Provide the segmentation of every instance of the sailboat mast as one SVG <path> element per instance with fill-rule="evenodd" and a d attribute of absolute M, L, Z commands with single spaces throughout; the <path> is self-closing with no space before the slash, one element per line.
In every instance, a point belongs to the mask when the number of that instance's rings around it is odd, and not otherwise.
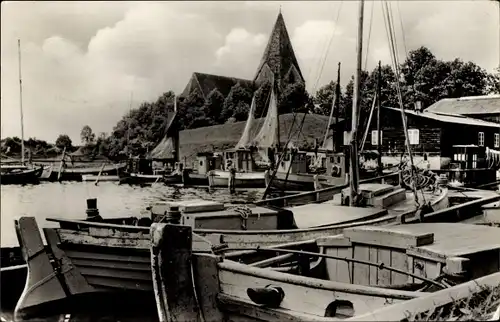
<path fill-rule="evenodd" d="M 19 74 L 19 79 L 20 107 L 20 111 L 21 131 L 21 161 L 23 165 L 24 163 L 25 154 L 24 137 L 23 111 L 22 100 L 22 83 L 21 62 L 21 54 L 20 39 L 18 39 L 18 54 Z"/>
<path fill-rule="evenodd" d="M 349 205 L 354 207 L 358 195 L 359 181 L 359 163 L 357 147 L 358 112 L 360 103 L 360 83 L 362 60 L 363 29 L 364 0 L 361 0 L 359 6 L 358 36 L 357 51 L 357 64 L 356 71 L 354 75 L 353 100 L 352 110 L 351 131 L 351 147 L 350 151 L 351 155 L 350 160 L 351 160 L 350 173 L 350 189 L 351 194 L 349 200 Z"/>
<path fill-rule="evenodd" d="M 381 162 L 382 157 L 381 150 L 381 131 L 380 127 L 381 119 L 380 121 L 381 113 L 381 61 L 379 60 L 378 70 L 377 91 L 377 140 L 378 162 L 378 171 L 380 176 L 382 176 L 383 172 L 382 161 Z"/>
<path fill-rule="evenodd" d="M 338 129 L 339 116 L 340 112 L 340 76 L 341 62 L 339 62 L 338 65 L 337 79 L 335 91 L 335 95 L 336 99 L 335 104 L 336 102 L 335 111 L 335 129 Z M 337 143 L 338 141 L 336 137 L 334 140 L 334 152 L 338 152 L 338 148 Z M 338 135 L 336 130 L 335 132 L 335 137 Z"/>

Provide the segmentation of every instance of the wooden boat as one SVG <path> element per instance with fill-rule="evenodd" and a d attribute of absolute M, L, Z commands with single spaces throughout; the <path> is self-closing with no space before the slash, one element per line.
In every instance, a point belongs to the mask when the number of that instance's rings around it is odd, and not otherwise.
<path fill-rule="evenodd" d="M 0 176 L 0 184 L 6 185 L 7 184 L 34 184 L 39 183 L 39 178 L 43 171 L 43 166 L 24 169 L 18 167 L 14 168 L 5 168 L 2 166 L 2 170 Z"/>
<path fill-rule="evenodd" d="M 196 159 L 196 166 L 192 169 L 184 169 L 183 174 L 183 182 L 182 182 L 184 186 L 209 186 L 208 172 L 212 170 L 219 169 L 222 167 L 222 155 L 211 152 L 203 152 L 201 153 L 197 153 Z"/>
<path fill-rule="evenodd" d="M 243 188 L 265 188 L 265 172 L 235 172 L 234 187 Z M 228 187 L 231 175 L 229 171 L 215 170 L 209 172 L 208 177 L 209 187 Z"/>
<path fill-rule="evenodd" d="M 136 185 L 157 183 L 172 184 L 182 183 L 182 175 L 177 173 L 167 174 L 151 174 L 129 173 L 125 173 L 119 178 L 120 184 L 127 184 Z"/>
<path fill-rule="evenodd" d="M 52 180 L 67 181 L 83 181 L 82 176 L 86 175 L 90 175 L 97 176 L 100 172 L 102 176 L 103 175 L 115 175 L 121 172 L 126 168 L 126 164 L 119 164 L 115 165 L 110 163 L 109 165 L 90 167 L 73 168 L 65 167 L 58 173 L 57 171 L 52 172 L 51 177 Z"/>
<path fill-rule="evenodd" d="M 372 230 L 367 226 L 364 231 L 350 230 L 347 236 L 325 238 L 319 243 L 330 252 L 337 251 L 337 256 L 322 253 L 292 252 L 287 254 L 297 255 L 302 275 L 314 274 L 306 257 L 314 257 L 324 266 L 315 277 L 293 275 L 270 269 L 266 265 L 283 260 L 284 256 L 275 257 L 268 261 L 246 265 L 212 254 L 197 252 L 192 242 L 191 227 L 165 224 L 153 224 L 151 229 L 153 282 L 160 321 L 195 320 L 200 316 L 207 320 L 286 321 L 335 321 L 371 313 L 375 309 L 387 308 L 412 299 L 427 296 L 432 292 L 478 277 L 483 277 L 499 270 L 500 244 L 491 238 L 500 236 L 500 230 L 496 228 L 454 224 L 441 224 L 441 226 L 422 224 Z M 485 263 L 476 256 L 478 251 L 492 258 Z M 469 236 L 485 236 L 479 240 L 460 238 L 463 233 Z M 500 276 L 493 275 L 493 281 L 500 281 Z M 456 230 L 454 235 L 445 232 Z M 452 244 L 460 239 L 459 245 Z"/>
<path fill-rule="evenodd" d="M 82 175 L 82 181 L 85 182 L 96 182 L 97 180 L 102 181 L 119 181 L 120 179 L 118 175 L 108 175 L 104 174 L 106 175 Z"/>

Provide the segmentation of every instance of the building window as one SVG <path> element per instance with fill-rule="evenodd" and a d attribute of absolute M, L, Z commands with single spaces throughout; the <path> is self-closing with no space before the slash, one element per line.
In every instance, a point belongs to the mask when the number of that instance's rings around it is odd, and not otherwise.
<path fill-rule="evenodd" d="M 478 135 L 478 145 L 480 146 L 484 146 L 484 132 L 479 132 Z"/>
<path fill-rule="evenodd" d="M 378 144 L 378 134 L 377 130 L 373 130 L 371 133 L 371 143 L 373 146 L 377 146 Z M 383 140 L 382 141 L 383 131 L 380 131 L 380 135 L 381 141 L 380 143 L 382 144 Z"/>
<path fill-rule="evenodd" d="M 408 129 L 408 133 L 409 141 L 411 145 L 418 145 L 419 143 L 419 129 Z"/>
<path fill-rule="evenodd" d="M 500 135 L 499 133 L 495 133 L 494 136 L 494 147 L 496 148 L 500 147 Z"/>

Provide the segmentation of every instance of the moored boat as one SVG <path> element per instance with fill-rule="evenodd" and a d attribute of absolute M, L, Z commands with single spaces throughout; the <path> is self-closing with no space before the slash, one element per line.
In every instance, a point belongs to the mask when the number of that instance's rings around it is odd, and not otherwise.
<path fill-rule="evenodd" d="M 197 252 L 193 246 L 190 227 L 165 224 L 153 224 L 151 229 L 153 281 L 159 317 L 161 321 L 180 320 L 194 320 L 198 315 L 214 320 L 276 321 L 285 320 L 332 321 L 359 316 L 412 299 L 426 296 L 432 292 L 448 288 L 475 278 L 488 276 L 489 283 L 500 281 L 500 276 L 488 275 L 498 271 L 498 266 L 500 243 L 491 240 L 491 236 L 500 236 L 498 228 L 484 227 L 461 224 L 420 224 L 371 230 L 369 226 L 361 230 L 349 230 L 342 236 L 332 236 L 317 242 L 320 247 L 329 250 L 316 253 L 278 249 L 267 249 L 268 253 L 280 253 L 281 255 L 245 265 L 217 255 Z M 280 272 L 278 267 L 269 267 L 285 261 L 296 261 L 301 276 Z M 479 234 L 485 237 L 479 240 L 461 238 L 461 234 L 473 236 Z M 485 263 L 476 256 L 478 250 L 490 258 Z M 310 258 L 316 259 L 315 266 L 324 266 L 320 269 L 312 269 Z"/>
<path fill-rule="evenodd" d="M 38 166 L 40 167 L 35 167 L 31 168 L 27 167 L 25 169 L 17 167 L 13 168 L 7 168 L 1 167 L 3 168 L 0 175 L 0 184 L 6 185 L 7 184 L 34 184 L 39 183 L 39 178 L 43 171 L 43 166 Z"/>

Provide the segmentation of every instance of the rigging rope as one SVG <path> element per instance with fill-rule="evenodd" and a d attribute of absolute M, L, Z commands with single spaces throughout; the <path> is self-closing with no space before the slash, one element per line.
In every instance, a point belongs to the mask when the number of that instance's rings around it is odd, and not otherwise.
<path fill-rule="evenodd" d="M 418 200 L 417 187 L 416 189 L 417 178 L 413 176 L 415 176 L 415 168 L 411 151 L 409 138 L 407 130 L 406 118 L 405 116 L 402 95 L 400 83 L 400 75 L 399 63 L 397 55 L 397 48 L 395 42 L 395 32 L 394 30 L 389 7 L 386 0 L 384 0 L 385 10 L 386 19 L 383 20 L 387 24 L 386 28 L 390 49 L 391 59 L 393 66 L 395 70 L 397 94 L 401 112 L 401 115 L 407 150 L 410 160 L 411 165 L 410 170 L 413 180 L 411 181 L 412 185 L 412 189 L 415 197 L 415 201 L 418 208 L 420 204 Z"/>
<path fill-rule="evenodd" d="M 332 34 L 329 40 L 328 45 L 326 48 L 326 50 L 321 67 L 318 74 L 317 78 L 314 84 L 313 91 L 312 89 L 311 93 L 315 93 L 316 90 L 324 68 L 327 57 L 331 44 L 332 41 L 336 31 L 342 7 L 343 1 L 341 1 L 340 4 L 333 30 Z"/>
<path fill-rule="evenodd" d="M 366 53 L 364 67 L 363 69 L 366 70 L 367 68 L 367 60 L 368 62 L 370 44 L 372 27 L 373 23 L 373 16 L 375 3 L 373 2 L 372 2 L 370 18 L 369 29 L 367 40 Z"/>

